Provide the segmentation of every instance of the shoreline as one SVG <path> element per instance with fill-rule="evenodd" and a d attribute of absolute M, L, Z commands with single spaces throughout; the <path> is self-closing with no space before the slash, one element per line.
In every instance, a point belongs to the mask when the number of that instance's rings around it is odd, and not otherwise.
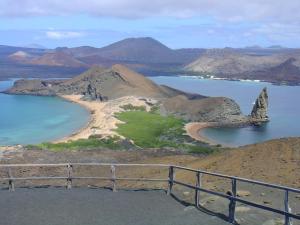
<path fill-rule="evenodd" d="M 215 128 L 222 127 L 222 125 L 220 123 L 216 122 L 189 122 L 191 123 L 187 123 L 184 128 L 185 128 L 187 134 L 192 138 L 198 141 L 203 142 L 212 146 L 218 145 L 222 145 L 222 147 L 228 147 L 230 148 L 235 147 L 237 146 L 233 146 L 222 143 L 217 142 L 217 141 L 206 137 L 200 134 L 203 129 L 210 128 Z"/>
<path fill-rule="evenodd" d="M 193 74 L 189 75 L 177 75 L 178 77 L 189 78 L 197 79 L 202 80 L 212 80 L 227 81 L 246 82 L 259 84 L 260 83 L 265 83 L 276 86 L 287 86 L 289 87 L 300 86 L 300 82 L 290 83 L 292 82 L 284 81 L 280 82 L 276 81 L 258 80 L 258 79 L 253 80 L 249 79 L 227 78 L 217 77 L 213 75 L 207 77 L 202 75 L 198 75 Z"/>
<path fill-rule="evenodd" d="M 198 141 L 206 143 L 210 145 L 217 145 L 218 143 L 200 134 L 200 131 L 206 128 L 208 128 L 217 127 L 219 124 L 215 122 L 191 122 L 186 124 L 185 125 L 185 129 L 187 134 L 192 138 Z"/>
<path fill-rule="evenodd" d="M 53 143 L 66 142 L 70 140 L 77 135 L 83 132 L 85 131 L 83 130 L 89 129 L 90 125 L 93 124 L 94 119 L 93 114 L 91 108 L 81 102 L 79 98 L 80 98 L 83 96 L 79 97 L 78 95 L 78 100 L 75 99 L 75 96 L 60 95 L 58 97 L 70 102 L 81 105 L 83 107 L 89 112 L 89 119 L 87 123 L 82 127 L 78 130 L 67 136 L 60 138 L 56 140 L 52 141 Z"/>
<path fill-rule="evenodd" d="M 145 106 L 147 111 L 150 110 L 150 106 L 146 104 L 146 102 L 137 97 L 131 96 L 127 96 L 116 99 L 110 100 L 106 102 L 96 101 L 87 101 L 81 100 L 82 95 L 61 95 L 57 97 L 63 98 L 63 99 L 80 105 L 86 108 L 90 113 L 90 118 L 88 122 L 85 126 L 71 134 L 67 136 L 51 142 L 58 143 L 72 141 L 82 139 L 88 139 L 92 135 L 97 135 L 102 138 L 108 137 L 117 136 L 124 138 L 115 131 L 117 128 L 117 124 L 122 123 L 122 121 L 118 120 L 113 114 L 124 111 L 125 110 L 120 107 L 124 105 L 130 104 L 134 106 Z"/>

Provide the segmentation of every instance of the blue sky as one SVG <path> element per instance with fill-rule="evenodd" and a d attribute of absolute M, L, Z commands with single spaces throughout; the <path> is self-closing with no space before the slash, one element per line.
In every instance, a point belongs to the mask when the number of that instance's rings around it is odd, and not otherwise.
<path fill-rule="evenodd" d="M 25 46 L 33 43 L 52 48 L 59 46 L 66 46 L 70 47 L 86 45 L 100 47 L 125 38 L 150 36 L 173 48 L 184 48 L 201 47 L 205 48 L 222 47 L 241 47 L 255 45 L 267 46 L 274 45 L 281 45 L 289 47 L 300 47 L 300 15 L 298 11 L 300 7 L 300 0 L 278 0 L 274 1 L 266 0 L 239 1 L 229 0 L 188 0 L 182 1 L 166 0 L 162 1 L 154 0 L 150 1 L 140 0 L 67 0 L 63 1 L 57 0 L 0 0 L 0 44 L 6 45 Z"/>

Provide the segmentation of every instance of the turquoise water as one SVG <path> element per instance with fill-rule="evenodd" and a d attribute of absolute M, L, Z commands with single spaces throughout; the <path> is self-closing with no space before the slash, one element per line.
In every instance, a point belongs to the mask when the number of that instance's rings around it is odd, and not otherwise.
<path fill-rule="evenodd" d="M 6 145 L 25 144 L 31 144 L 55 140 L 69 135 L 81 128 L 89 121 L 89 112 L 84 108 L 78 105 L 56 97 L 23 96 L 19 95 L 10 95 L 0 94 L 0 146 Z M 11 81 L 0 81 L 0 90 L 5 90 L 14 83 Z"/>
<path fill-rule="evenodd" d="M 271 121 L 262 127 L 257 127 L 253 126 L 242 128 L 212 128 L 204 129 L 201 134 L 210 139 L 222 144 L 232 146 L 237 146 L 255 143 L 277 138 L 286 137 L 293 137 L 300 136 L 300 86 L 278 86 L 262 82 L 248 82 L 234 81 L 218 80 L 202 79 L 183 77 L 152 77 L 151 79 L 160 84 L 168 85 L 185 91 L 197 93 L 209 96 L 225 96 L 234 99 L 241 107 L 244 114 L 250 114 L 254 101 L 264 86 L 268 88 L 270 104 L 269 113 Z"/>

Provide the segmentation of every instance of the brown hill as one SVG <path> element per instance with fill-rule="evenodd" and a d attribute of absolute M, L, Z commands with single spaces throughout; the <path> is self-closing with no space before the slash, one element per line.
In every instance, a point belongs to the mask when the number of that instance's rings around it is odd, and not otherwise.
<path fill-rule="evenodd" d="M 173 152 L 170 154 L 163 155 L 160 151 L 149 155 L 149 151 L 143 151 L 140 156 L 134 153 L 133 158 L 130 152 L 115 160 L 120 161 L 135 158 L 131 162 L 137 163 L 172 164 L 179 165 L 201 170 L 220 173 L 233 176 L 237 176 L 272 183 L 284 185 L 296 188 L 300 188 L 300 138 L 283 138 L 237 148 L 233 149 L 226 149 L 210 155 L 205 156 L 177 154 Z M 215 177 L 202 175 L 202 183 L 205 188 L 216 189 L 225 193 L 230 189 L 229 180 L 215 178 Z M 258 202 L 265 198 L 274 202 L 278 195 L 272 196 L 273 189 L 264 198 L 263 193 L 268 190 L 260 188 L 260 186 L 246 186 L 240 181 L 238 185 L 238 191 L 247 190 L 250 194 Z M 146 169 L 127 171 L 132 176 L 153 177 L 157 178 L 161 177 L 161 172 L 157 171 L 156 173 L 152 170 Z M 176 179 L 191 184 L 195 184 L 195 174 L 184 171 L 176 170 Z M 192 191 L 190 197 L 194 197 Z M 186 192 L 191 190 L 183 189 Z M 117 158 L 117 154 L 114 155 Z"/>
<path fill-rule="evenodd" d="M 188 71 L 217 75 L 233 76 L 247 72 L 256 70 L 266 68 L 276 65 L 283 61 L 279 57 L 269 56 L 260 56 L 243 54 L 231 49 L 213 49 L 211 50 L 207 50 L 202 56 L 192 63 L 185 67 Z"/>
<path fill-rule="evenodd" d="M 16 81 L 13 87 L 7 91 L 7 93 L 20 94 L 49 95 L 57 95 L 72 94 L 83 95 L 85 98 L 95 100 L 108 100 L 125 96 L 130 96 L 128 95 L 143 97 L 148 97 L 162 99 L 177 95 L 178 93 L 182 94 L 183 92 L 173 89 L 159 86 L 144 76 L 133 71 L 122 65 L 116 65 L 109 69 L 95 66 L 80 75 L 68 80 L 60 80 L 56 81 L 50 80 L 46 81 L 38 80 L 22 80 Z"/>
<path fill-rule="evenodd" d="M 169 96 L 168 92 L 164 90 L 153 82 L 145 77 L 121 65 L 115 65 L 110 69 L 106 69 L 96 66 L 92 68 L 86 72 L 70 80 L 64 82 L 60 84 L 56 91 L 60 94 L 82 94 L 89 98 L 94 99 L 107 100 L 121 97 L 130 95 L 143 97 L 164 98 Z"/>
<path fill-rule="evenodd" d="M 128 38 L 105 47 L 100 49 L 99 55 L 108 59 L 120 60 L 123 61 L 156 62 L 161 62 L 162 59 L 165 62 L 169 62 L 173 60 L 174 56 L 173 51 L 169 48 L 157 41 L 151 38 Z"/>
<path fill-rule="evenodd" d="M 59 47 L 54 50 L 57 51 L 61 51 L 71 55 L 77 58 L 93 55 L 97 54 L 99 50 L 99 49 L 94 47 L 88 46 L 81 46 L 79 47 L 70 48 L 64 47 Z"/>
<path fill-rule="evenodd" d="M 79 60 L 84 62 L 90 65 L 108 65 L 110 66 L 114 64 L 119 63 L 130 65 L 135 64 L 141 64 L 161 66 L 165 64 L 171 64 L 167 66 L 182 65 L 189 63 L 197 58 L 204 51 L 201 49 L 184 49 L 174 50 L 169 48 L 155 39 L 148 37 L 144 37 L 142 38 L 129 38 L 122 40 L 101 48 L 95 48 L 84 46 L 85 47 L 69 48 L 59 48 L 59 50 L 72 55 Z"/>
<path fill-rule="evenodd" d="M 253 179 L 274 183 L 291 186 L 296 188 L 300 188 L 300 138 L 284 138 L 269 141 L 262 143 L 250 145 L 218 152 L 218 153 L 202 157 L 192 156 L 172 156 L 158 157 L 140 161 L 138 162 L 147 163 L 165 163 L 178 164 L 193 168 L 198 168 L 204 170 Z M 194 174 L 189 174 L 184 172 L 176 173 L 176 178 L 188 180 L 192 183 L 194 182 Z M 208 180 L 206 176 L 205 182 L 215 186 L 212 179 Z"/>
<path fill-rule="evenodd" d="M 245 74 L 245 77 L 249 76 L 247 77 L 254 79 L 259 79 L 263 77 L 265 81 L 283 83 L 285 82 L 289 84 L 299 84 L 300 82 L 300 66 L 296 66 L 300 61 L 300 60 L 298 61 L 294 58 L 290 58 L 288 59 L 282 63 L 273 67 L 262 69 L 264 70 L 258 70 L 253 73 L 254 72 L 251 73 L 249 72 Z"/>
<path fill-rule="evenodd" d="M 55 52 L 47 53 L 41 56 L 30 61 L 30 64 L 40 65 L 55 66 L 75 67 L 87 67 L 87 65 L 80 61 L 76 59 L 71 55 L 63 52 L 61 51 L 57 51 Z"/>

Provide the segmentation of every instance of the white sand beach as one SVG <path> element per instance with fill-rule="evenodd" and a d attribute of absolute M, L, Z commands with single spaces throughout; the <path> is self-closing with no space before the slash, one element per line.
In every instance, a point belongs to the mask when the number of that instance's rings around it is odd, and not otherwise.
<path fill-rule="evenodd" d="M 56 142 L 66 142 L 71 140 L 86 139 L 90 137 L 88 136 L 95 135 L 101 135 L 102 137 L 115 136 L 121 136 L 113 130 L 117 128 L 117 123 L 123 123 L 115 117 L 114 114 L 125 110 L 119 107 L 128 104 L 135 106 L 145 106 L 146 110 L 150 110 L 150 106 L 146 103 L 145 99 L 140 98 L 132 96 L 123 97 L 105 102 L 97 101 L 87 101 L 81 100 L 82 96 L 80 95 L 63 95 L 59 96 L 69 101 L 77 103 L 87 108 L 90 112 L 91 116 L 90 120 L 86 126 L 77 132 L 69 136 L 56 141 Z"/>

